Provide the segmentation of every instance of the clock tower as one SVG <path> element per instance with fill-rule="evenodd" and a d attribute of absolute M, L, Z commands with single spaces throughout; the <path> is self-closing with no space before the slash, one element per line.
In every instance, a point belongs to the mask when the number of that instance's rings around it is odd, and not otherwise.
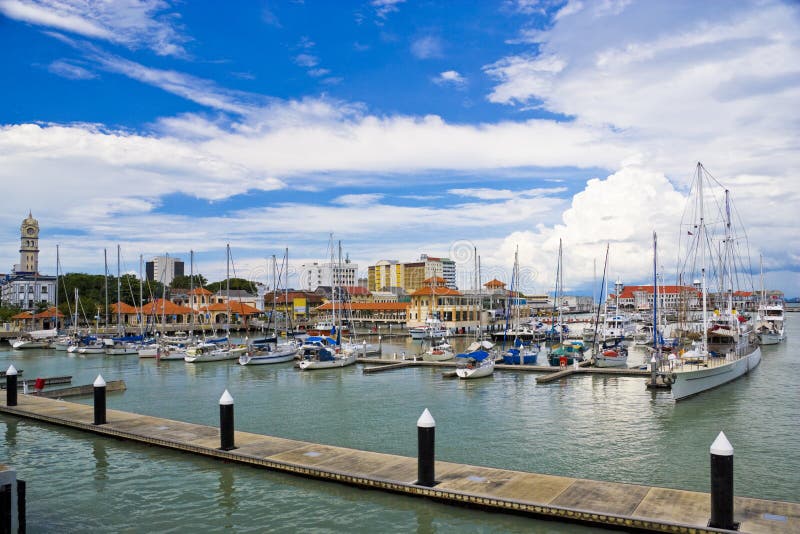
<path fill-rule="evenodd" d="M 37 220 L 33 218 L 30 211 L 28 217 L 24 219 L 21 225 L 21 235 L 20 262 L 17 273 L 25 273 L 38 274 L 38 253 L 39 225 Z"/>

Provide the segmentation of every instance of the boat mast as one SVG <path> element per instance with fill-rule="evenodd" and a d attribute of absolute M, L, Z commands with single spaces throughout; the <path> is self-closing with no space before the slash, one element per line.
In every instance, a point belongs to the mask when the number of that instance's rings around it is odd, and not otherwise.
<path fill-rule="evenodd" d="M 118 299 L 117 308 L 117 326 L 118 334 L 121 335 L 123 334 L 121 319 L 121 289 L 120 266 L 120 246 L 118 243 L 117 248 L 117 301 Z"/>
<path fill-rule="evenodd" d="M 287 343 L 289 338 L 290 316 L 290 311 L 288 299 L 288 272 L 289 268 L 288 251 L 288 247 L 285 248 L 284 263 L 284 281 L 285 279 L 284 288 L 284 315 Z M 293 312 L 293 306 L 292 309 Z"/>
<path fill-rule="evenodd" d="M 143 280 L 142 276 L 143 258 L 142 254 L 140 254 L 139 271 L 139 285 L 140 289 L 139 294 L 139 307 L 138 320 L 140 328 L 140 335 L 143 336 L 145 332 L 143 318 Z"/>
<path fill-rule="evenodd" d="M 277 302 L 277 290 L 278 286 L 277 279 L 277 264 L 276 255 L 274 254 L 272 255 L 273 279 L 273 301 L 272 310 L 270 315 L 270 319 L 273 324 L 273 332 L 276 337 L 277 342 L 277 322 L 275 321 L 275 317 Z"/>
<path fill-rule="evenodd" d="M 197 298 L 194 294 L 193 279 L 194 281 L 193 266 L 193 250 L 190 250 L 190 306 L 191 310 L 190 319 L 190 337 L 194 337 L 195 310 L 195 304 L 197 304 Z"/>
<path fill-rule="evenodd" d="M 78 287 L 75 287 L 74 290 L 75 305 L 74 320 L 73 319 L 74 324 L 75 336 L 78 337 L 78 319 L 79 293 Z"/>
<path fill-rule="evenodd" d="M 230 245 L 226 243 L 226 323 L 225 327 L 226 333 L 226 337 L 229 337 L 230 323 Z M 230 340 L 227 341 L 230 343 Z"/>
<path fill-rule="evenodd" d="M 104 327 L 107 327 L 108 323 L 108 272 L 107 253 L 107 249 L 104 248 L 104 274 L 105 278 L 104 287 L 105 300 L 104 313 Z"/>
<path fill-rule="evenodd" d="M 56 247 L 57 257 L 57 272 L 55 284 L 55 302 L 54 319 L 56 327 L 56 330 L 58 330 L 58 299 L 59 295 L 58 288 L 60 263 L 59 252 L 59 246 L 57 243 Z"/>
<path fill-rule="evenodd" d="M 659 297 L 657 269 L 657 235 L 655 231 L 653 233 L 653 265 L 654 287 L 653 296 L 654 294 L 653 307 L 653 345 L 660 359 L 660 342 L 658 328 L 658 301 Z"/>
<path fill-rule="evenodd" d="M 165 281 L 166 273 L 166 265 L 168 265 L 168 260 L 169 256 L 168 253 L 165 253 L 165 265 L 162 271 L 162 280 L 165 280 L 162 283 L 162 308 L 161 321 L 162 325 L 161 327 L 163 336 L 165 332 L 165 315 L 166 293 L 166 285 Z"/>
<path fill-rule="evenodd" d="M 698 161 L 697 168 L 697 177 L 700 215 L 699 222 L 699 235 L 701 259 L 701 285 L 702 305 L 703 327 L 703 332 L 701 349 L 704 355 L 707 354 L 708 346 L 707 301 L 706 274 L 706 255 L 705 250 L 706 230 L 704 216 L 703 177 L 703 169 L 702 164 Z"/>

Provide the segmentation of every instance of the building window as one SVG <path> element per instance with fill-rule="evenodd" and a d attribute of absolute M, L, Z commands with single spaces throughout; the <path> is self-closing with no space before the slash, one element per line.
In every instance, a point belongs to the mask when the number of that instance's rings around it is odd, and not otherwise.
<path fill-rule="evenodd" d="M 41 292 L 41 294 L 47 294 L 48 292 L 48 287 L 46 286 L 41 286 L 40 290 Z"/>

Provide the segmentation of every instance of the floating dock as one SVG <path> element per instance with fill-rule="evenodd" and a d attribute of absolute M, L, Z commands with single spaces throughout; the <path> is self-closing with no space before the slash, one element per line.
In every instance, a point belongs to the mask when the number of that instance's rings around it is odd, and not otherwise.
<path fill-rule="evenodd" d="M 435 461 L 436 485 L 432 487 L 416 485 L 418 464 L 415 458 L 337 447 L 236 431 L 234 438 L 237 449 L 221 451 L 219 428 L 107 409 L 107 424 L 93 425 L 93 406 L 21 394 L 17 406 L 8 407 L 4 398 L 0 399 L 0 412 L 16 416 L 87 431 L 95 434 L 188 452 L 204 456 L 367 489 L 376 489 L 489 511 L 519 514 L 540 518 L 622 529 L 677 533 L 730 532 L 707 527 L 710 511 L 710 497 L 708 493 L 564 477 Z M 735 497 L 735 521 L 740 523 L 740 532 L 759 533 L 800 532 L 800 504 L 739 497 Z"/>

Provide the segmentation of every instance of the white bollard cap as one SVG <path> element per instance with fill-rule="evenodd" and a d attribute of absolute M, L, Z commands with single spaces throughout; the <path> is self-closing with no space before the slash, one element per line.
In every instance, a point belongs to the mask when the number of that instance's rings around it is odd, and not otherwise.
<path fill-rule="evenodd" d="M 652 356 L 650 360 L 651 363 L 656 363 L 656 359 L 655 356 Z"/>
<path fill-rule="evenodd" d="M 234 404 L 234 400 L 230 393 L 229 393 L 227 389 L 226 389 L 220 399 L 219 404 L 222 405 L 232 405 Z"/>
<path fill-rule="evenodd" d="M 9 376 L 14 376 L 18 374 L 17 370 L 16 369 L 13 365 L 9 365 L 8 370 L 7 368 L 6 375 Z"/>
<path fill-rule="evenodd" d="M 417 426 L 423 428 L 432 428 L 436 427 L 434 419 L 427 408 L 426 408 L 420 417 L 417 422 Z"/>
<path fill-rule="evenodd" d="M 710 454 L 718 456 L 733 456 L 734 452 L 733 448 L 724 433 L 725 432 L 720 432 L 716 439 L 712 444 L 710 448 Z"/>
<path fill-rule="evenodd" d="M 106 387 L 106 382 L 103 378 L 99 373 L 96 379 L 93 384 L 94 387 Z"/>

